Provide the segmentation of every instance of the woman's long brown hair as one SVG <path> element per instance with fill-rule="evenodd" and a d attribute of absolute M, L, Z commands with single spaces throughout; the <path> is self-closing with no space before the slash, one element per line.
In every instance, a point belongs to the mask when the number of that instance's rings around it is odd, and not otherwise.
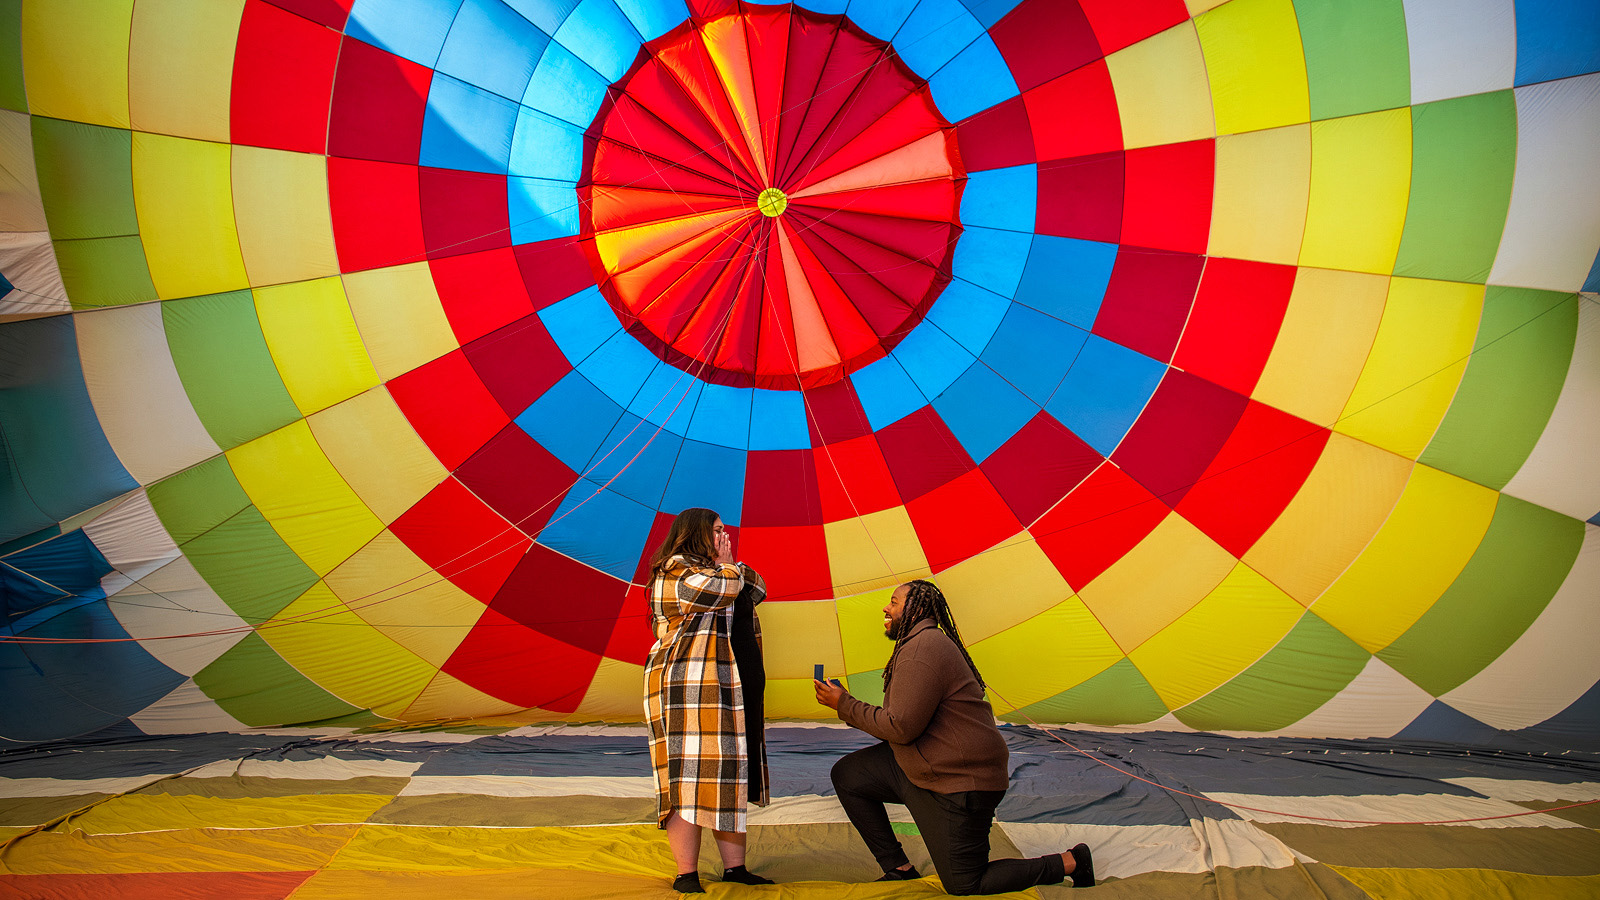
<path fill-rule="evenodd" d="M 665 539 L 652 556 L 650 566 L 652 574 L 659 574 L 673 556 L 682 556 L 695 565 L 710 566 L 714 564 L 717 556 L 714 527 L 720 517 L 715 511 L 704 508 L 689 508 L 680 512 L 674 520 Z"/>

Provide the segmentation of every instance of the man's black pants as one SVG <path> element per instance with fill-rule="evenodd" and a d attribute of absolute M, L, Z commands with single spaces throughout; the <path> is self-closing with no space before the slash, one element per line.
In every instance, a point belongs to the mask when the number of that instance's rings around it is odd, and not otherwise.
<path fill-rule="evenodd" d="M 918 787 L 907 778 L 886 742 L 847 754 L 835 764 L 830 775 L 839 800 L 849 818 L 885 873 L 909 862 L 887 816 L 884 803 L 902 803 L 909 809 L 946 891 L 952 895 L 991 894 L 1022 890 L 1035 885 L 1060 883 L 1065 878 L 1064 863 L 1058 854 L 1032 859 L 989 860 L 989 835 L 995 809 L 1004 796 L 1004 791 L 975 791 L 941 794 Z"/>

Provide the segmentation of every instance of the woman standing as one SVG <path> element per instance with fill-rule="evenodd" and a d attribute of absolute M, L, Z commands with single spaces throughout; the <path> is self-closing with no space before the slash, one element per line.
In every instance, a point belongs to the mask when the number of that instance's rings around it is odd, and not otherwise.
<path fill-rule="evenodd" d="M 651 730 L 651 760 L 658 781 L 658 826 L 666 830 L 678 871 L 673 888 L 685 893 L 702 892 L 697 869 L 702 828 L 711 827 L 725 870 L 723 880 L 747 884 L 773 884 L 744 867 L 748 801 L 767 805 L 764 741 L 750 739 L 763 728 L 758 717 L 748 723 L 741 671 L 754 672 L 747 657 L 753 642 L 759 670 L 760 637 L 753 607 L 765 597 L 765 585 L 753 568 L 735 561 L 721 518 L 710 509 L 692 508 L 679 513 L 651 562 L 650 600 L 656 639 L 645 669 L 645 714 Z M 751 634 L 739 643 L 743 659 L 735 659 L 735 607 L 749 605 Z"/>

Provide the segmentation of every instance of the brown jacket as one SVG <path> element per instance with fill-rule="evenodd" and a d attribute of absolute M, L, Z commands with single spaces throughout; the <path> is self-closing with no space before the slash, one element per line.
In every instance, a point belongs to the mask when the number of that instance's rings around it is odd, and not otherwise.
<path fill-rule="evenodd" d="M 951 793 L 976 790 L 1005 791 L 1008 786 L 1008 751 L 983 690 L 956 645 L 928 618 L 916 623 L 894 659 L 894 672 L 882 708 L 844 694 L 837 709 L 841 721 L 889 743 L 901 768 L 913 783 L 932 792 Z"/>

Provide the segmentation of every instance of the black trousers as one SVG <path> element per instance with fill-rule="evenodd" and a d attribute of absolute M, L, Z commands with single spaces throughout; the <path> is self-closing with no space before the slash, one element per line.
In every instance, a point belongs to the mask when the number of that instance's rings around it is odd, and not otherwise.
<path fill-rule="evenodd" d="M 957 895 L 1002 893 L 1065 880 L 1064 861 L 1056 854 L 1038 858 L 989 860 L 989 835 L 995 811 L 1005 791 L 975 791 L 941 794 L 918 787 L 906 777 L 886 742 L 847 754 L 835 764 L 830 775 L 839 800 L 848 817 L 885 873 L 909 862 L 887 816 L 884 803 L 902 803 L 910 810 L 946 892 Z"/>

